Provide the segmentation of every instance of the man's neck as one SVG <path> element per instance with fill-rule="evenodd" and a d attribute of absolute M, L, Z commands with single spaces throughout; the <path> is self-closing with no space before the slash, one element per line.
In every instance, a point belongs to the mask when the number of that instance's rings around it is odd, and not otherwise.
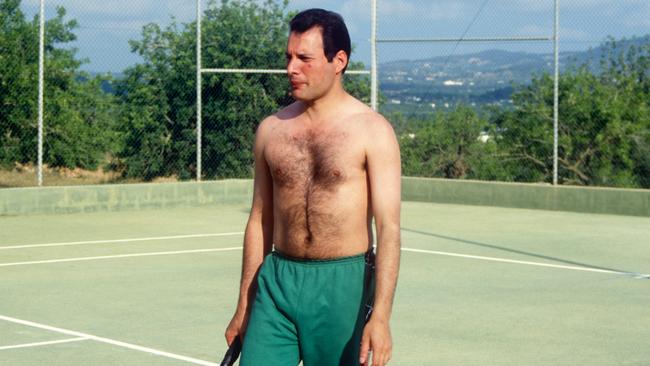
<path fill-rule="evenodd" d="M 329 120 L 331 116 L 335 115 L 340 110 L 341 106 L 347 99 L 348 95 L 340 84 L 325 95 L 317 100 L 307 102 L 303 102 L 305 106 L 305 115 L 310 122 L 320 122 Z"/>

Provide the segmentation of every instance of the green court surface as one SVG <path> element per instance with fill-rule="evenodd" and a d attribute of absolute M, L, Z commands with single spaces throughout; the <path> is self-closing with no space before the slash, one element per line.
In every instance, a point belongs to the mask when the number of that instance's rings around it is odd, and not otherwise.
<path fill-rule="evenodd" d="M 403 203 L 401 268 L 392 321 L 394 344 L 393 365 L 650 365 L 650 218 L 444 204 L 407 202 Z M 217 365 L 225 351 L 223 332 L 235 306 L 238 289 L 242 236 L 249 205 L 234 205 L 121 212 L 0 217 L 0 365 Z"/>

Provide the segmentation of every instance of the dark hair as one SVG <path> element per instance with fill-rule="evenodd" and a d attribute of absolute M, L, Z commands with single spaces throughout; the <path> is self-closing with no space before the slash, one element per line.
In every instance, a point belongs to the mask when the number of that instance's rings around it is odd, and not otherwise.
<path fill-rule="evenodd" d="M 315 27 L 321 28 L 324 52 L 328 62 L 331 62 L 338 51 L 343 50 L 346 54 L 348 58 L 348 64 L 351 53 L 351 40 L 346 26 L 342 17 L 337 13 L 323 9 L 313 8 L 298 13 L 290 22 L 290 31 L 300 34 L 305 32 Z M 347 63 L 342 71 L 345 72 Z"/>

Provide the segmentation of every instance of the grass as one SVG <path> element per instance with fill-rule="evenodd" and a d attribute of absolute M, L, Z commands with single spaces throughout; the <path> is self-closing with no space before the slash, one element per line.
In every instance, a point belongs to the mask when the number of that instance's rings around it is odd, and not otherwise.
<path fill-rule="evenodd" d="M 94 171 L 77 168 L 72 169 L 66 168 L 51 168 L 45 165 L 43 169 L 43 186 L 60 186 L 89 185 L 119 183 L 140 183 L 144 181 L 140 179 L 125 179 L 117 172 L 107 172 L 100 168 Z M 26 165 L 17 164 L 13 169 L 0 169 L 0 188 L 23 187 L 32 187 L 37 186 L 37 171 L 36 167 L 30 164 Z M 156 178 L 153 182 L 174 182 L 179 180 L 175 177 L 164 177 L 160 178 Z"/>

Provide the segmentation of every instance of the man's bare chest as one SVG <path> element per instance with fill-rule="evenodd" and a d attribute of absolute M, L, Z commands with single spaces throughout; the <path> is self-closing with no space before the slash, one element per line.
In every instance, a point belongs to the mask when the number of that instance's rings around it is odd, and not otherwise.
<path fill-rule="evenodd" d="M 350 132 L 345 131 L 315 132 L 286 132 L 277 134 L 266 147 L 265 156 L 275 186 L 281 189 L 289 189 L 302 191 L 317 189 L 332 191 L 363 171 L 365 162 L 365 155 L 363 149 L 354 142 Z"/>

